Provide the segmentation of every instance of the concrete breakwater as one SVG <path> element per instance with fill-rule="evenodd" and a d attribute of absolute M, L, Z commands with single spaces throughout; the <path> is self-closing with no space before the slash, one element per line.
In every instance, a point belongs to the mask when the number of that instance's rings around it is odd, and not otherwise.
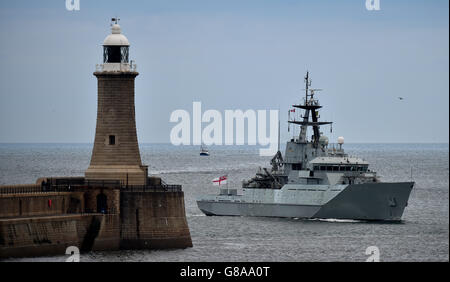
<path fill-rule="evenodd" d="M 184 196 L 180 186 L 159 185 L 126 186 L 110 182 L 89 183 L 81 179 L 60 178 L 58 179 L 40 179 L 36 185 L 0 186 L 0 258 L 54 255 L 64 255 L 67 247 L 76 245 L 81 252 L 129 249 L 160 249 L 193 247 L 185 215 Z M 155 183 L 155 178 L 149 178 L 149 183 Z"/>

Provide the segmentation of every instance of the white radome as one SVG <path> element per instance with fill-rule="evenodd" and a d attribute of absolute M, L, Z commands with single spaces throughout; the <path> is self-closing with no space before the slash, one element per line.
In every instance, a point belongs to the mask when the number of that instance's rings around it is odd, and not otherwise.
<path fill-rule="evenodd" d="M 327 146 L 329 142 L 329 141 L 328 137 L 327 137 L 323 135 L 321 137 L 320 135 L 319 142 L 319 143 L 323 145 L 323 146 Z"/>
<path fill-rule="evenodd" d="M 342 144 L 340 145 L 344 144 L 344 137 L 340 136 L 342 137 L 338 137 L 338 144 Z"/>
<path fill-rule="evenodd" d="M 111 29 L 112 30 L 111 34 L 106 37 L 103 43 L 103 46 L 128 46 L 130 45 L 128 39 L 122 34 L 121 33 L 121 29 L 119 24 L 114 24 Z"/>

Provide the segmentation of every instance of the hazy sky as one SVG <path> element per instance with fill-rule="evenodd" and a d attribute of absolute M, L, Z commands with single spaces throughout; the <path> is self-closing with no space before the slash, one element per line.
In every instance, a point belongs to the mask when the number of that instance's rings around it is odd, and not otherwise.
<path fill-rule="evenodd" d="M 203 110 L 250 109 L 281 109 L 282 140 L 288 137 L 286 130 L 287 109 L 303 97 L 303 77 L 307 69 L 311 72 L 313 87 L 325 89 L 318 96 L 323 107 L 321 119 L 335 121 L 332 139 L 342 135 L 349 142 L 449 142 L 449 0 L 395 1 L 381 0 L 381 11 L 366 11 L 365 0 L 340 1 L 210 0 L 113 1 L 109 0 L 81 0 L 81 11 L 66 11 L 64 0 L 41 1 L 15 0 L 0 2 L 0 56 L 2 63 L 0 74 L 0 142 L 93 142 L 96 122 L 96 79 L 92 73 L 102 60 L 102 42 L 110 32 L 110 18 L 119 15 L 124 33 L 131 43 L 130 57 L 136 61 L 140 74 L 136 80 L 136 117 L 139 142 L 169 142 L 169 134 L 174 124 L 169 122 L 170 113 L 178 108 L 192 111 L 192 101 L 202 101 Z"/>

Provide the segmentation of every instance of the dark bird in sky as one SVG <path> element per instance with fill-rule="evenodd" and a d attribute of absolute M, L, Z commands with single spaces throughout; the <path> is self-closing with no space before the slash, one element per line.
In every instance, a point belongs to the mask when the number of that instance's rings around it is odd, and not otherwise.
<path fill-rule="evenodd" d="M 398 97 L 399 100 L 404 100 L 404 98 L 402 97 Z"/>

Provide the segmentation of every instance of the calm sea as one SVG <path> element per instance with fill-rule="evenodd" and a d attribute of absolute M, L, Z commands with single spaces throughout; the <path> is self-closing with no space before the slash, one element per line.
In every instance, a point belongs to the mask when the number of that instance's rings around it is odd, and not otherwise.
<path fill-rule="evenodd" d="M 377 171 L 383 181 L 408 181 L 412 178 L 416 183 L 401 223 L 393 224 L 370 223 L 354 221 L 330 221 L 245 217 L 205 217 L 197 207 L 194 199 L 204 193 L 216 193 L 216 187 L 211 185 L 211 179 L 228 173 L 231 186 L 240 187 L 241 180 L 251 178 L 260 166 L 269 166 L 270 158 L 259 156 L 255 147 L 237 146 L 224 146 L 210 147 L 211 157 L 199 157 L 199 147 L 188 146 L 180 147 L 163 144 L 141 144 L 141 153 L 144 164 L 148 164 L 150 173 L 160 175 L 167 183 L 182 184 L 185 195 L 186 211 L 194 247 L 185 250 L 96 252 L 81 255 L 81 261 L 366 261 L 365 249 L 370 246 L 378 246 L 381 261 L 449 261 L 449 144 L 345 144 L 346 153 L 362 157 L 371 163 L 371 169 Z M 0 184 L 16 184 L 33 183 L 41 176 L 82 176 L 89 164 L 92 144 L 0 144 Z M 62 256 L 18 259 L 18 261 L 64 261 L 67 257 Z"/>

